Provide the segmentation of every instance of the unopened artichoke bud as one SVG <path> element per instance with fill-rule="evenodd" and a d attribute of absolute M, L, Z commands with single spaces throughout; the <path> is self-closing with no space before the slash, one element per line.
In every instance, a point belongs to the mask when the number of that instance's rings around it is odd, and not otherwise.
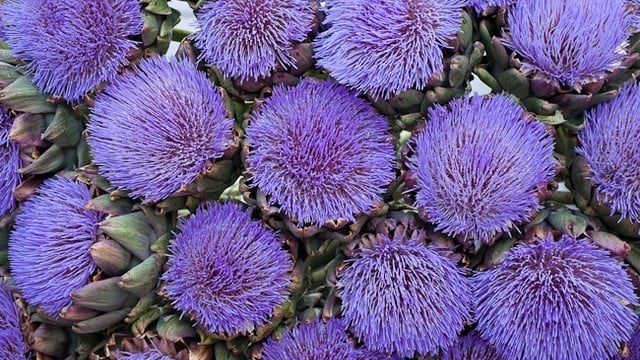
<path fill-rule="evenodd" d="M 624 238 L 640 239 L 640 166 L 640 152 L 636 134 L 640 129 L 640 117 L 635 112 L 640 103 L 640 86 L 635 84 L 622 87 L 617 97 L 590 110 L 585 113 L 585 125 L 572 140 L 577 143 L 575 153 L 570 146 L 567 158 L 570 175 L 568 185 L 574 194 L 576 204 L 586 215 L 599 217 L 606 225 L 609 230 Z"/>
<path fill-rule="evenodd" d="M 137 211 L 127 214 L 107 218 L 100 223 L 100 229 L 110 238 L 117 242 L 139 259 L 143 261 L 151 255 L 151 251 L 150 247 L 159 237 L 168 232 L 168 223 L 165 217 L 156 215 L 151 208 L 143 207 L 143 211 Z"/>
<path fill-rule="evenodd" d="M 144 48 L 145 56 L 150 56 L 158 54 L 162 55 L 166 53 L 172 40 L 181 41 L 181 38 L 174 39 L 174 28 L 180 21 L 180 12 L 172 8 L 168 5 L 168 0 L 151 0 L 140 2 L 147 3 L 143 11 L 143 26 L 141 32 L 142 44 Z"/>
<path fill-rule="evenodd" d="M 63 328 L 51 325 L 42 322 L 35 330 L 30 333 L 28 341 L 31 349 L 39 353 L 45 354 L 54 358 L 64 358 L 68 353 L 69 337 L 67 333 Z"/>
<path fill-rule="evenodd" d="M 482 69 L 476 73 L 494 92 L 507 91 L 518 97 L 526 105 L 528 110 L 543 115 L 552 115 L 556 106 L 567 120 L 575 117 L 585 110 L 614 97 L 623 83 L 633 82 L 640 72 L 634 65 L 639 58 L 637 39 L 631 38 L 634 27 L 635 16 L 628 8 L 629 0 L 617 0 L 585 6 L 582 0 L 517 0 L 472 0 L 469 5 L 474 6 L 479 16 L 478 26 L 480 38 L 486 49 L 488 62 L 475 69 Z"/>
<path fill-rule="evenodd" d="M 317 32 L 322 15 L 319 11 L 319 3 L 314 0 L 231 0 L 221 1 L 205 2 L 194 11 L 199 29 L 193 35 L 193 44 L 199 51 L 199 57 L 209 68 L 217 83 L 228 91 L 233 98 L 239 101 L 252 100 L 265 91 L 270 86 L 280 83 L 296 84 L 302 75 L 311 73 L 315 62 L 311 43 Z M 245 17 L 247 13 L 253 13 L 251 31 L 247 31 L 247 25 Z"/>
<path fill-rule="evenodd" d="M 396 176 L 395 167 L 394 140 L 387 120 L 375 112 L 369 104 L 356 97 L 355 93 L 333 82 L 305 78 L 295 87 L 278 86 L 273 89 L 273 94 L 252 112 L 246 132 L 246 142 L 243 151 L 248 186 L 241 189 L 246 201 L 257 206 L 263 218 L 270 226 L 289 231 L 297 237 L 305 238 L 317 235 L 327 238 L 334 236 L 342 237 L 346 241 L 354 237 L 365 220 L 386 210 L 383 199 Z M 274 152 L 283 155 L 274 157 Z"/>
<path fill-rule="evenodd" d="M 328 29 L 320 33 L 314 43 L 318 65 L 327 70 L 338 82 L 366 94 L 379 110 L 387 115 L 395 117 L 418 111 L 424 112 L 434 103 L 444 103 L 451 98 L 464 95 L 471 79 L 474 30 L 472 19 L 466 8 L 466 1 L 460 0 L 437 1 L 433 0 L 416 2 L 405 0 L 381 1 L 359 0 L 333 3 L 322 10 L 327 14 L 323 23 Z M 450 98 L 424 96 L 437 87 L 445 88 Z M 376 21 L 369 21 L 373 16 Z"/>

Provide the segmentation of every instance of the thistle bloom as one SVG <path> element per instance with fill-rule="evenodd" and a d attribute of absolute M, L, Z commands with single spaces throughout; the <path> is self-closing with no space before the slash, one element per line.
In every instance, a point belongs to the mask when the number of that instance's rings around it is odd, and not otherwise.
<path fill-rule="evenodd" d="M 496 351 L 495 347 L 480 337 L 478 333 L 474 331 L 462 337 L 445 351 L 439 359 L 444 360 L 507 360 L 499 355 Z"/>
<path fill-rule="evenodd" d="M 102 214 L 85 208 L 85 204 L 91 199 L 88 186 L 58 177 L 46 180 L 40 188 L 22 204 L 20 213 L 16 216 L 15 227 L 9 239 L 9 257 L 13 278 L 19 291 L 30 305 L 39 306 L 50 316 L 57 317 L 62 308 L 72 304 L 70 293 L 88 283 L 96 268 L 89 251 L 90 246 L 95 242 Z"/>
<path fill-rule="evenodd" d="M 19 156 L 19 150 L 18 145 L 14 143 L 9 139 L 9 135 L 11 127 L 11 123 L 9 113 L 0 107 L 0 217 L 5 215 L 14 210 L 15 206 L 15 200 L 13 196 L 13 192 L 20 183 L 21 179 L 18 170 L 21 164 Z"/>
<path fill-rule="evenodd" d="M 538 72 L 543 74 L 559 86 L 574 87 L 579 89 L 582 84 L 603 78 L 606 72 L 617 69 L 626 55 L 623 48 L 630 34 L 633 18 L 627 8 L 627 0 L 596 1 L 578 0 L 519 0 L 509 9 L 508 16 L 509 28 L 505 43 L 522 57 L 522 69 L 529 72 Z"/>
<path fill-rule="evenodd" d="M 363 341 L 366 348 L 386 353 L 394 353 L 403 357 L 413 357 L 415 353 L 420 355 L 435 354 L 441 349 L 449 347 L 455 340 L 469 318 L 472 304 L 472 292 L 469 284 L 454 262 L 424 245 L 422 233 L 416 232 L 408 238 L 397 230 L 392 239 L 385 235 L 379 236 L 378 241 L 369 248 L 364 248 L 352 259 L 348 260 L 348 265 L 338 280 L 338 288 L 342 303 L 343 318 L 359 341 Z"/>
<path fill-rule="evenodd" d="M 287 216 L 300 225 L 307 223 L 318 225 L 341 218 L 354 222 L 356 215 L 371 210 L 380 200 L 385 188 L 394 178 L 393 170 L 395 159 L 393 147 L 388 133 L 389 127 L 387 120 L 375 112 L 372 107 L 345 88 L 328 81 L 303 80 L 295 87 L 275 86 L 273 93 L 258 110 L 252 113 L 247 131 L 247 138 L 251 148 L 248 159 L 253 184 L 266 194 L 269 202 L 278 204 Z"/>
<path fill-rule="evenodd" d="M 328 30 L 320 33 L 315 43 L 316 56 L 319 65 L 327 69 L 337 81 L 375 97 L 388 97 L 414 87 L 420 89 L 424 87 L 444 70 L 442 49 L 449 47 L 448 40 L 456 36 L 461 27 L 463 16 L 462 9 L 466 4 L 465 0 L 354 0 L 350 1 L 330 1 L 326 11 L 327 15 L 324 23 L 328 26 Z"/>
<path fill-rule="evenodd" d="M 517 0 L 468 0 L 468 5 L 473 7 L 479 14 L 485 9 L 492 6 L 500 7 L 508 6 L 512 4 Z"/>
<path fill-rule="evenodd" d="M 0 314 L 3 314 L 0 317 L 0 358 L 5 359 L 28 359 L 27 353 L 29 350 L 25 342 L 21 329 L 20 316 L 12 295 L 6 288 L 4 281 L 0 280 Z"/>
<path fill-rule="evenodd" d="M 139 34 L 142 28 L 142 18 L 139 1 L 135 0 L 6 0 L 0 8 L 0 16 L 3 20 L 5 40 L 10 47 L 13 55 L 26 62 L 25 68 L 33 77 L 34 84 L 42 91 L 61 97 L 70 102 L 79 101 L 90 91 L 104 81 L 110 81 L 116 76 L 117 70 L 127 62 L 126 57 L 129 50 L 137 44 L 128 37 Z"/>
<path fill-rule="evenodd" d="M 241 80 L 256 79 L 262 76 L 267 76 L 277 65 L 286 66 L 293 65 L 293 58 L 291 53 L 294 43 L 303 41 L 311 30 L 314 14 L 308 0 L 219 0 L 207 2 L 196 14 L 197 22 L 200 29 L 194 35 L 195 45 L 202 50 L 201 56 L 206 62 L 215 65 L 227 78 L 237 77 Z"/>
<path fill-rule="evenodd" d="M 510 229 L 514 224 L 528 220 L 532 212 L 540 207 L 535 191 L 537 187 L 552 180 L 554 174 L 553 139 L 546 134 L 543 124 L 528 120 L 526 111 L 509 96 L 497 95 L 492 97 L 474 97 L 454 100 L 446 106 L 437 105 L 429 110 L 427 127 L 417 134 L 413 143 L 416 153 L 409 161 L 409 168 L 416 173 L 417 187 L 416 206 L 436 225 L 436 229 L 463 239 L 466 245 L 468 240 L 491 244 L 495 236 Z"/>
<path fill-rule="evenodd" d="M 266 323 L 276 307 L 284 303 L 288 295 L 289 275 L 292 265 L 291 257 L 282 247 L 276 234 L 260 222 L 251 219 L 251 211 L 231 203 L 212 203 L 200 206 L 194 215 L 180 223 L 180 231 L 168 247 L 171 253 L 163 279 L 166 283 L 166 293 L 176 308 L 185 313 L 210 332 L 233 335 L 250 331 Z"/>
<path fill-rule="evenodd" d="M 578 133 L 579 145 L 575 151 L 584 157 L 593 173 L 590 179 L 596 186 L 596 195 L 598 200 L 609 203 L 611 207 L 611 213 L 620 213 L 623 218 L 627 218 L 634 222 L 640 221 L 640 165 L 640 144 L 637 135 L 640 130 L 640 115 L 636 112 L 640 105 L 640 86 L 636 84 L 622 88 L 619 95 L 606 103 L 601 104 L 585 113 L 585 128 Z"/>
<path fill-rule="evenodd" d="M 120 352 L 116 355 L 116 359 L 121 360 L 172 360 L 172 357 L 164 354 L 160 351 L 156 349 L 152 349 L 144 351 L 132 353 L 128 352 Z"/>
<path fill-rule="evenodd" d="M 89 133 L 88 141 L 95 161 L 104 175 L 115 187 L 129 190 L 132 197 L 143 197 L 149 201 L 162 200 L 195 180 L 198 175 L 203 173 L 209 164 L 223 155 L 223 151 L 232 143 L 232 130 L 233 120 L 229 118 L 220 92 L 210 82 L 205 73 L 198 71 L 190 61 L 156 57 L 143 60 L 135 70 L 121 75 L 96 98 L 88 127 Z"/>
<path fill-rule="evenodd" d="M 613 357 L 621 343 L 630 337 L 637 317 L 626 304 L 638 305 L 633 286 L 621 263 L 611 257 L 608 252 L 591 243 L 564 236 L 558 241 L 548 238 L 533 246 L 521 245 L 511 250 L 497 268 L 475 274 L 473 281 L 476 298 L 476 311 L 477 329 L 483 338 L 494 344 L 499 352 L 509 359 L 538 360 L 563 359 L 567 360 L 590 359 L 608 359 Z"/>
<path fill-rule="evenodd" d="M 312 360 L 338 359 L 353 360 L 359 359 L 359 351 L 354 348 L 354 344 L 349 340 L 344 322 L 339 319 L 331 319 L 326 324 L 319 319 L 309 324 L 301 324 L 287 331 L 283 336 L 280 342 L 270 339 L 265 342 L 262 354 L 262 359 L 267 360 L 287 360 L 291 359 Z"/>

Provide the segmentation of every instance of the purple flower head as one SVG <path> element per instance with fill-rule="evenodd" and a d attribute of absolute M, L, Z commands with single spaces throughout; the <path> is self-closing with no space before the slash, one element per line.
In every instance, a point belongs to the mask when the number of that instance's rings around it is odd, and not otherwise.
<path fill-rule="evenodd" d="M 301 324 L 285 332 L 280 342 L 270 339 L 265 342 L 262 354 L 262 360 L 288 360 L 292 359 L 309 360 L 341 359 L 348 360 L 359 360 L 359 351 L 354 348 L 354 344 L 349 339 L 346 330 L 346 326 L 342 320 L 336 318 L 329 320 L 326 324 L 319 319 L 309 324 Z"/>
<path fill-rule="evenodd" d="M 39 306 L 50 316 L 57 317 L 62 308 L 72 304 L 70 293 L 88 283 L 96 268 L 89 252 L 90 246 L 95 242 L 102 214 L 85 208 L 85 204 L 91 199 L 88 186 L 64 178 L 56 177 L 45 181 L 39 189 L 23 203 L 16 218 L 14 231 L 10 234 L 9 247 L 9 257 L 13 278 L 19 291 L 30 305 Z"/>
<path fill-rule="evenodd" d="M 444 70 L 442 49 L 448 47 L 448 40 L 455 37 L 461 27 L 463 15 L 462 8 L 466 5 L 466 0 L 356 0 L 342 1 L 337 0 L 328 2 L 327 16 L 324 22 L 328 27 L 327 31 L 321 33 L 315 43 L 316 56 L 319 65 L 330 71 L 332 76 L 339 82 L 375 97 L 388 97 L 414 87 L 420 89 L 424 87 Z"/>
<path fill-rule="evenodd" d="M 622 88 L 618 96 L 607 102 L 599 105 L 586 112 L 585 117 L 585 128 L 577 134 L 580 144 L 575 151 L 584 157 L 593 173 L 590 179 L 596 186 L 596 195 L 600 201 L 608 202 L 611 206 L 611 213 L 620 213 L 623 218 L 627 218 L 634 222 L 640 221 L 640 143 L 638 136 L 640 129 L 640 115 L 637 111 L 640 106 L 640 86 L 636 84 Z"/>
<path fill-rule="evenodd" d="M 27 353 L 29 349 L 25 342 L 21 329 L 20 315 L 17 307 L 14 301 L 13 296 L 6 288 L 4 281 L 0 280 L 0 358 L 5 359 L 28 359 Z"/>
<path fill-rule="evenodd" d="M 474 331 L 462 337 L 444 352 L 440 358 L 440 360 L 507 360 L 499 355 L 496 351 L 495 347 L 480 337 L 478 333 Z"/>
<path fill-rule="evenodd" d="M 353 222 L 355 215 L 371 210 L 377 202 L 381 201 L 381 195 L 394 177 L 393 171 L 395 160 L 393 145 L 389 140 L 389 126 L 387 120 L 375 112 L 373 108 L 344 87 L 328 81 L 303 80 L 295 87 L 275 86 L 272 96 L 256 111 L 251 116 L 247 132 L 247 138 L 251 147 L 248 158 L 253 184 L 266 194 L 270 203 L 277 203 L 284 213 L 299 224 L 308 223 L 321 225 L 328 221 L 343 218 Z"/>
<path fill-rule="evenodd" d="M 5 40 L 10 47 L 14 56 L 26 62 L 26 69 L 33 77 L 33 82 L 40 90 L 63 98 L 71 102 L 76 102 L 102 82 L 112 80 L 116 75 L 119 68 L 127 62 L 126 58 L 128 51 L 137 44 L 127 38 L 133 35 L 139 34 L 142 28 L 142 18 L 139 1 L 132 0 L 6 0 L 0 8 L 0 16 L 3 20 Z"/>
<path fill-rule="evenodd" d="M 228 116 L 221 93 L 210 82 L 205 73 L 198 71 L 192 63 L 185 59 L 181 60 L 156 57 L 143 60 L 135 70 L 122 75 L 106 88 L 104 93 L 97 96 L 88 126 L 89 134 L 88 140 L 95 162 L 100 166 L 102 173 L 115 187 L 129 190 L 132 197 L 143 197 L 150 201 L 162 200 L 195 180 L 213 160 L 222 156 L 224 151 L 232 142 L 232 132 L 233 120 Z"/>
<path fill-rule="evenodd" d="M 477 329 L 483 338 L 494 344 L 499 352 L 508 359 L 535 360 L 563 359 L 568 360 L 591 359 L 611 359 L 622 342 L 630 338 L 637 317 L 627 304 L 637 305 L 637 300 L 632 283 L 622 264 L 611 257 L 609 252 L 591 243 L 564 236 L 558 241 L 548 238 L 532 246 L 522 244 L 508 252 L 504 260 L 498 267 L 476 274 L 472 280 L 476 297 L 476 311 Z"/>
<path fill-rule="evenodd" d="M 338 279 L 338 288 L 342 303 L 343 318 L 356 337 L 369 349 L 387 353 L 395 353 L 403 357 L 413 357 L 415 353 L 420 355 L 433 354 L 453 343 L 464 326 L 464 322 L 469 320 L 472 306 L 472 292 L 468 282 L 454 262 L 424 244 L 422 232 L 414 232 L 409 237 L 397 227 L 392 238 L 380 234 L 371 248 L 365 247 L 352 259 L 347 261 L 348 265 Z"/>
<path fill-rule="evenodd" d="M 621 359 L 628 360 L 640 360 L 640 322 L 635 325 L 634 331 L 630 338 L 627 342 L 626 352 L 626 356 Z"/>
<path fill-rule="evenodd" d="M 527 112 L 509 96 L 497 95 L 490 97 L 474 97 L 454 100 L 446 106 L 437 105 L 429 110 L 426 128 L 417 134 L 413 143 L 417 154 L 409 161 L 409 166 L 417 175 L 417 187 L 416 206 L 436 225 L 436 229 L 463 239 L 490 244 L 496 235 L 509 230 L 516 223 L 528 220 L 532 212 L 540 207 L 535 191 L 537 186 L 549 182 L 554 175 L 553 142 L 541 123 L 526 120 Z"/>
<path fill-rule="evenodd" d="M 218 67 L 227 78 L 237 77 L 241 80 L 256 79 L 262 76 L 267 76 L 278 64 L 284 66 L 293 65 L 293 58 L 291 53 L 294 43 L 303 41 L 311 30 L 314 14 L 308 0 L 218 0 L 206 3 L 196 14 L 199 29 L 194 36 L 195 43 L 202 51 L 201 56 L 205 61 Z"/>
<path fill-rule="evenodd" d="M 19 148 L 17 144 L 8 139 L 11 128 L 11 120 L 8 112 L 0 107 L 0 217 L 5 215 L 14 210 L 15 206 L 15 200 L 13 196 L 13 192 L 20 183 L 20 176 L 17 170 L 21 167 L 21 162 L 19 156 Z"/>
<path fill-rule="evenodd" d="M 149 350 L 138 352 L 133 353 L 129 352 L 118 352 L 116 355 L 116 359 L 121 360 L 172 360 L 172 357 L 164 354 L 160 351 L 156 349 L 149 349 Z"/>
<path fill-rule="evenodd" d="M 594 1 L 588 0 L 519 0 L 508 10 L 508 27 L 505 44 L 522 57 L 522 69 L 529 72 L 538 72 L 545 75 L 559 86 L 574 87 L 579 89 L 582 84 L 604 77 L 606 72 L 618 68 L 626 53 L 623 48 L 629 35 L 633 19 L 626 6 L 627 0 Z"/>
<path fill-rule="evenodd" d="M 468 6 L 472 6 L 479 14 L 485 9 L 492 6 L 497 7 L 503 7 L 508 6 L 516 2 L 516 0 L 468 0 L 467 3 Z"/>
<path fill-rule="evenodd" d="M 196 213 L 180 223 L 180 231 L 169 247 L 171 255 L 168 261 L 168 269 L 163 276 L 166 283 L 166 293 L 176 308 L 188 315 L 210 332 L 233 335 L 250 331 L 255 327 L 265 325 L 276 307 L 284 303 L 288 297 L 292 261 L 289 255 L 282 247 L 277 235 L 260 222 L 251 219 L 251 211 L 232 203 L 206 203 L 197 209 Z"/>

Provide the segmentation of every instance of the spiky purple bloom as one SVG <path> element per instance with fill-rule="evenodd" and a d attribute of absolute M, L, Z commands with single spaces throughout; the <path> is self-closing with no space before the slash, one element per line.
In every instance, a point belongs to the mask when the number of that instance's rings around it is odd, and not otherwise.
<path fill-rule="evenodd" d="M 494 346 L 493 346 L 485 340 L 481 338 L 477 332 L 474 331 L 460 338 L 441 355 L 440 360 L 508 360 L 498 354 Z"/>
<path fill-rule="evenodd" d="M 423 88 L 444 70 L 442 49 L 449 47 L 448 40 L 455 37 L 462 24 L 462 8 L 467 4 L 465 0 L 354 0 L 350 1 L 330 1 L 327 6 L 325 23 L 328 27 L 327 31 L 320 33 L 315 43 L 316 56 L 319 65 L 327 69 L 337 81 L 375 97 L 388 97 L 414 87 L 419 89 Z"/>
<path fill-rule="evenodd" d="M 16 218 L 15 227 L 10 236 L 8 252 L 13 279 L 19 291 L 30 305 L 39 306 L 49 315 L 56 317 L 62 308 L 72 304 L 70 293 L 87 284 L 96 267 L 88 249 L 96 240 L 100 221 L 103 217 L 100 212 L 85 209 L 85 205 L 91 198 L 88 186 L 64 178 L 56 177 L 45 181 L 39 189 L 23 203 Z"/>
<path fill-rule="evenodd" d="M 334 318 L 325 323 L 320 320 L 317 320 L 309 324 L 300 324 L 286 331 L 280 342 L 270 339 L 266 341 L 263 348 L 262 357 L 263 360 L 288 360 L 292 359 L 309 360 L 341 359 L 348 360 L 355 360 L 359 359 L 359 351 L 354 348 L 353 342 L 349 340 L 345 324 L 342 320 Z"/>
<path fill-rule="evenodd" d="M 276 307 L 284 303 L 288 295 L 289 276 L 292 266 L 291 256 L 283 249 L 276 233 L 258 221 L 251 219 L 251 210 L 234 203 L 205 203 L 199 207 L 194 215 L 180 222 L 180 231 L 168 247 L 171 253 L 163 279 L 166 283 L 166 293 L 176 308 L 188 315 L 210 332 L 234 335 L 247 332 L 266 323 Z"/>
<path fill-rule="evenodd" d="M 510 229 L 515 224 L 530 219 L 531 213 L 540 207 L 535 191 L 537 186 L 549 182 L 554 175 L 553 140 L 545 131 L 543 124 L 529 120 L 529 114 L 512 98 L 502 94 L 490 97 L 474 97 L 454 100 L 445 106 L 437 105 L 429 110 L 426 128 L 417 134 L 413 143 L 416 153 L 409 161 L 409 166 L 417 175 L 417 185 L 416 206 L 427 215 L 428 220 L 436 224 L 436 229 L 465 240 L 473 240 L 477 243 L 491 243 L 494 236 Z"/>
<path fill-rule="evenodd" d="M 119 77 L 96 98 L 88 126 L 89 134 L 88 140 L 95 161 L 104 175 L 115 187 L 130 191 L 132 197 L 142 197 L 149 201 L 162 200 L 195 180 L 232 142 L 232 132 L 233 120 L 229 117 L 220 91 L 210 83 L 205 73 L 197 70 L 191 61 L 156 57 L 143 60 L 134 70 Z"/>
<path fill-rule="evenodd" d="M 199 29 L 194 35 L 195 44 L 202 51 L 200 56 L 208 63 L 217 66 L 227 78 L 239 78 L 240 80 L 257 79 L 262 76 L 267 76 L 277 65 L 286 66 L 293 65 L 294 61 L 291 53 L 294 43 L 303 41 L 311 30 L 314 16 L 309 0 L 217 0 L 205 3 L 196 14 Z"/>
<path fill-rule="evenodd" d="M 494 344 L 499 352 L 508 359 L 535 360 L 563 359 L 568 360 L 591 359 L 608 359 L 613 357 L 621 343 L 630 337 L 637 317 L 627 304 L 637 305 L 637 300 L 631 280 L 620 262 L 611 257 L 609 252 L 591 243 L 564 236 L 556 242 L 550 237 L 534 245 L 520 245 L 509 251 L 499 267 L 475 274 L 473 281 L 476 298 L 476 311 L 477 329 L 483 338 Z"/>
<path fill-rule="evenodd" d="M 468 6 L 472 6 L 479 14 L 485 9 L 492 6 L 499 7 L 504 7 L 512 4 L 517 0 L 468 0 L 467 3 Z"/>
<path fill-rule="evenodd" d="M 4 281 L 0 280 L 0 358 L 5 359 L 28 359 L 28 354 L 29 349 L 25 342 L 21 329 L 20 315 L 17 307 L 14 301 L 13 296 L 7 289 Z"/>
<path fill-rule="evenodd" d="M 149 349 L 149 350 L 138 352 L 133 353 L 129 352 L 118 352 L 116 355 L 116 359 L 121 360 L 172 360 L 172 357 L 164 354 L 160 351 L 156 349 Z"/>
<path fill-rule="evenodd" d="M 596 186 L 596 195 L 600 201 L 606 202 L 611 205 L 611 213 L 620 213 L 623 218 L 627 218 L 634 222 L 640 221 L 640 143 L 638 136 L 640 129 L 640 116 L 637 111 L 640 106 L 640 86 L 634 84 L 622 88 L 618 96 L 607 102 L 599 105 L 586 112 L 585 117 L 585 128 L 578 133 L 580 145 L 576 148 L 576 152 L 584 157 L 593 173 L 590 179 Z"/>
<path fill-rule="evenodd" d="M 256 111 L 252 113 L 247 131 L 247 139 L 251 147 L 248 159 L 253 184 L 266 194 L 270 202 L 278 204 L 287 215 L 299 224 L 308 223 L 321 225 L 328 221 L 343 218 L 353 222 L 355 215 L 371 210 L 394 177 L 393 169 L 395 161 L 394 150 L 388 133 L 389 127 L 387 120 L 375 112 L 372 107 L 344 87 L 328 81 L 307 80 L 302 81 L 295 87 L 275 86 L 271 97 Z"/>
<path fill-rule="evenodd" d="M 627 54 L 623 48 L 629 36 L 633 19 L 627 8 L 627 0 L 596 1 L 582 0 L 519 0 L 508 10 L 508 33 L 505 40 L 506 45 L 522 56 L 522 70 L 530 72 L 540 72 L 560 86 L 579 88 L 584 83 L 603 78 L 606 72 L 615 70 Z"/>
<path fill-rule="evenodd" d="M 15 200 L 13 196 L 14 189 L 20 184 L 21 179 L 17 170 L 21 167 L 21 163 L 19 156 L 19 149 L 18 145 L 9 139 L 9 135 L 11 128 L 11 121 L 9 113 L 4 109 L 0 107 L 0 217 L 5 215 L 14 210 L 15 206 Z"/>
<path fill-rule="evenodd" d="M 630 338 L 627 342 L 626 351 L 626 357 L 619 357 L 620 359 L 629 360 L 640 360 L 640 323 L 636 323 L 634 331 Z"/>
<path fill-rule="evenodd" d="M 0 6 L 0 16 L 3 20 L 4 29 L 4 37 L 14 56 L 26 62 L 25 68 L 33 77 L 33 82 L 40 90 L 63 98 L 71 102 L 79 101 L 90 91 L 103 82 L 112 80 L 117 74 L 117 70 L 127 62 L 126 55 L 136 43 L 128 38 L 141 32 L 142 26 L 142 18 L 139 1 L 135 0 L 7 0 Z"/>
<path fill-rule="evenodd" d="M 371 248 L 363 248 L 354 258 L 347 261 L 348 266 L 339 277 L 337 285 L 342 302 L 342 315 L 352 332 L 368 349 L 388 353 L 395 353 L 403 357 L 413 357 L 415 353 L 420 355 L 435 354 L 441 349 L 449 347 L 457 338 L 470 316 L 473 301 L 471 287 L 454 262 L 438 252 L 426 246 L 421 239 L 421 233 L 416 232 L 410 237 L 397 229 L 392 239 L 385 235 L 379 235 L 378 240 Z"/>

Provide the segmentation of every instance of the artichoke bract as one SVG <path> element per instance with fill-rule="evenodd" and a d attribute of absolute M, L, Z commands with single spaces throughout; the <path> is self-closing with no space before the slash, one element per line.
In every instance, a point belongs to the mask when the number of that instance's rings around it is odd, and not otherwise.
<path fill-rule="evenodd" d="M 475 2 L 481 8 L 483 3 L 491 5 L 508 5 L 498 11 L 480 13 L 479 29 L 480 37 L 487 51 L 488 64 L 476 67 L 473 71 L 496 92 L 507 91 L 519 97 L 528 109 L 542 116 L 555 115 L 560 110 L 565 119 L 551 118 L 545 120 L 555 124 L 570 120 L 586 109 L 614 97 L 621 83 L 635 78 L 637 71 L 631 67 L 638 59 L 635 41 L 631 36 L 633 29 L 633 17 L 627 6 L 628 0 L 617 0 L 606 2 L 586 2 L 582 0 L 517 0 L 511 5 L 504 1 Z"/>
<path fill-rule="evenodd" d="M 389 123 L 369 105 L 344 87 L 328 81 L 306 79 L 294 87 L 279 86 L 274 89 L 274 94 L 252 112 L 247 129 L 245 158 L 247 181 L 250 187 L 244 192 L 248 200 L 258 205 L 265 217 L 280 218 L 285 227 L 300 237 L 309 237 L 323 230 L 336 230 L 353 226 L 347 233 L 353 236 L 368 214 L 380 211 L 386 189 L 395 178 L 394 170 L 395 162 L 392 136 L 388 133 Z"/>

